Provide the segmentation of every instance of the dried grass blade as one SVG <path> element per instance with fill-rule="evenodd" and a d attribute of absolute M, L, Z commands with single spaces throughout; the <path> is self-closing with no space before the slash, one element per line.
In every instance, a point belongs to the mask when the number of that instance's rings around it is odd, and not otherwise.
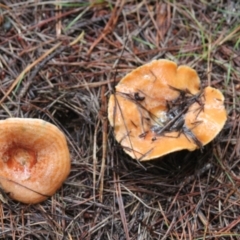
<path fill-rule="evenodd" d="M 35 61 L 27 66 L 14 81 L 9 89 L 4 95 L 0 101 L 0 104 L 2 104 L 5 99 L 6 99 L 13 90 L 15 86 L 17 86 L 21 81 L 25 75 L 27 73 L 36 65 L 40 62 L 50 54 L 61 45 L 61 43 L 57 43 L 57 44 L 46 52 Z"/>
<path fill-rule="evenodd" d="M 127 224 L 126 216 L 123 202 L 122 198 L 121 189 L 119 178 L 120 177 L 116 174 L 114 174 L 114 181 L 116 193 L 117 200 L 118 202 L 119 208 L 121 219 L 123 226 L 125 234 L 126 240 L 130 240 L 129 233 L 128 229 Z"/>
<path fill-rule="evenodd" d="M 107 149 L 107 138 L 108 122 L 107 118 L 105 115 L 107 112 L 107 98 L 105 92 L 106 94 L 106 87 L 107 86 L 103 85 L 101 91 L 101 96 L 102 104 L 101 108 L 102 120 L 102 158 L 100 174 L 99 178 L 100 180 L 100 189 L 99 187 L 100 202 L 102 202 L 103 198 L 104 179 L 105 165 L 106 161 Z"/>

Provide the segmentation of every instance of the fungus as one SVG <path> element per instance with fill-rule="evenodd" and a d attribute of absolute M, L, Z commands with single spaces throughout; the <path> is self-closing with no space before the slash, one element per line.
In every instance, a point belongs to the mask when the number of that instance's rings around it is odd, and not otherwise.
<path fill-rule="evenodd" d="M 53 195 L 60 187 L 70 172 L 70 156 L 66 140 L 64 134 L 54 125 L 42 120 L 36 119 L 30 119 L 11 118 L 0 121 L 0 186 L 14 199 L 24 203 L 38 203 Z"/>
<path fill-rule="evenodd" d="M 216 89 L 210 87 L 200 90 L 200 81 L 196 71 L 187 66 L 177 66 L 174 62 L 162 59 L 153 61 L 134 70 L 125 76 L 118 84 L 115 88 L 116 92 L 110 96 L 108 108 L 108 116 L 111 126 L 113 126 L 116 139 L 122 146 L 125 152 L 135 159 L 140 161 L 144 161 L 160 157 L 169 153 L 185 149 L 192 151 L 203 146 L 211 141 L 218 134 L 225 124 L 226 118 L 226 111 L 224 105 L 224 98 L 221 92 Z"/>

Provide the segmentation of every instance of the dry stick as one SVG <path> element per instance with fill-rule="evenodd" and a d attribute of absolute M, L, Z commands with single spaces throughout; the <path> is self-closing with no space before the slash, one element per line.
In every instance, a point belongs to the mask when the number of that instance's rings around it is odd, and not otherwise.
<path fill-rule="evenodd" d="M 61 17 L 62 11 L 61 11 L 62 9 L 62 5 L 61 5 L 59 0 L 56 0 L 56 4 L 55 8 L 56 12 L 55 15 L 57 20 L 58 19 L 56 23 L 56 33 L 57 39 L 61 34 L 62 24 L 62 20 L 61 22 L 62 19 Z"/>
<path fill-rule="evenodd" d="M 58 54 L 59 54 L 67 48 L 68 46 L 63 46 L 55 52 L 54 52 L 48 56 L 42 61 L 32 73 L 29 78 L 29 80 L 26 85 L 20 93 L 19 96 L 19 98 L 22 98 L 26 93 L 32 82 L 32 78 L 33 80 L 37 74 L 43 66 Z M 83 31 L 76 39 L 72 41 L 69 45 L 70 46 L 74 45 L 75 44 L 82 39 L 84 34 L 83 35 Z"/>
<path fill-rule="evenodd" d="M 3 203 L 6 203 L 4 202 L 2 203 L 0 200 L 0 209 L 1 223 L 1 228 L 2 232 L 0 236 L 1 237 L 3 238 L 1 239 L 7 239 L 6 235 L 4 234 L 5 230 L 4 225 L 5 227 L 6 221 L 4 220 L 5 218 L 5 216 L 3 216 L 7 213 L 4 213 L 3 204 Z"/>
<path fill-rule="evenodd" d="M 239 226 L 240 222 L 240 217 L 239 217 L 235 220 L 234 220 L 225 227 L 220 230 L 221 231 L 215 232 L 215 233 L 217 237 L 219 233 L 220 236 L 223 235 L 224 232 L 230 232 L 235 226 Z"/>
<path fill-rule="evenodd" d="M 161 237 L 161 240 L 163 240 L 167 239 L 168 235 L 172 230 L 172 229 L 176 223 L 176 215 L 174 215 L 172 220 L 169 226 L 168 227 L 168 228 L 163 237 Z"/>
<path fill-rule="evenodd" d="M 96 154 L 97 150 L 97 135 L 98 129 L 100 122 L 100 120 L 98 120 L 96 127 L 95 126 L 93 145 L 93 189 L 94 203 L 96 199 L 95 197 L 96 195 L 96 174 L 97 166 L 96 168 L 97 162 L 97 158 Z"/>
<path fill-rule="evenodd" d="M 51 53 L 61 45 L 61 42 L 56 44 L 56 45 L 46 52 L 40 57 L 35 61 L 27 66 L 15 80 L 12 85 L 7 92 L 8 93 L 5 93 L 3 97 L 0 101 L 0 106 L 6 98 L 7 98 L 14 88 L 16 86 L 20 83 L 25 74 L 30 71 L 33 67 L 39 63 L 39 68 L 36 69 L 32 74 L 30 78 L 31 79 L 35 77 L 39 70 L 44 64 L 50 60 L 57 54 L 64 50 L 67 47 L 71 46 L 75 44 L 83 38 L 83 31 L 78 37 L 71 42 L 68 46 L 64 47 L 63 47 L 58 51 L 54 53 L 51 56 Z M 31 83 L 30 82 L 29 86 L 27 85 L 21 95 L 24 95 Z"/>
<path fill-rule="evenodd" d="M 117 22 L 119 16 L 122 10 L 123 6 L 125 2 L 125 0 L 117 0 L 115 7 L 112 12 L 111 16 L 108 22 L 104 28 L 103 31 L 99 37 L 94 41 L 89 50 L 87 54 L 89 56 L 95 47 L 102 39 L 106 37 L 106 35 L 110 33 L 113 29 Z M 119 10 L 118 8 L 119 6 Z"/>
<path fill-rule="evenodd" d="M 61 45 L 61 43 L 57 43 L 56 45 L 46 52 L 40 57 L 35 61 L 27 66 L 15 80 L 12 84 L 8 91 L 4 95 L 0 101 L 0 104 L 4 103 L 3 102 L 9 95 L 17 84 L 19 84 L 26 73 L 30 71 L 34 66 L 40 62 L 45 58 L 52 52 L 56 49 Z"/>
<path fill-rule="evenodd" d="M 224 34 L 220 35 L 220 36 L 213 44 L 213 46 L 219 46 L 221 45 L 233 37 L 234 34 L 240 31 L 240 26 L 239 26 L 236 28 L 231 32 L 227 35 Z"/>
<path fill-rule="evenodd" d="M 47 46 L 49 44 L 56 42 L 56 41 L 55 37 L 54 39 L 51 39 L 47 41 L 41 42 L 37 45 L 35 46 L 31 46 L 27 48 L 22 49 L 21 53 L 20 51 L 17 57 L 19 57 L 21 61 L 21 58 L 24 54 L 28 53 L 27 54 L 30 52 L 30 53 L 34 51 L 43 47 L 43 46 Z M 1 50 L 3 50 L 2 47 Z M 13 64 L 12 61 L 11 64 Z"/>
<path fill-rule="evenodd" d="M 234 123 L 232 125 L 231 131 L 230 131 L 228 140 L 226 144 L 225 148 L 222 153 L 222 157 L 226 156 L 227 150 L 229 149 L 229 145 L 234 132 L 236 132 L 235 128 L 238 126 L 238 121 L 234 121 Z M 237 119 L 236 106 L 236 102 L 237 96 L 235 87 L 233 81 L 232 84 L 232 91 L 233 107 L 233 116 L 236 120 Z M 232 155 L 231 153 L 229 160 L 227 161 L 231 161 L 234 156 L 235 152 L 236 151 L 232 151 Z"/>
<path fill-rule="evenodd" d="M 102 160 L 100 174 L 99 178 L 100 180 L 100 189 L 99 187 L 100 202 L 102 202 L 103 198 L 104 177 L 105 167 L 106 158 L 107 148 L 107 139 L 108 121 L 106 116 L 107 110 L 107 98 L 105 92 L 106 94 L 106 85 L 103 85 L 101 91 L 101 98 L 102 104 L 101 108 L 102 122 Z"/>
<path fill-rule="evenodd" d="M 75 44 L 83 38 L 84 34 L 83 31 L 79 36 L 70 43 L 69 46 L 63 46 L 55 52 L 54 52 L 48 56 L 40 63 L 38 67 L 34 70 L 29 78 L 29 80 L 28 82 L 19 95 L 19 98 L 22 98 L 25 94 L 30 86 L 32 82 L 32 78 L 33 80 L 37 74 L 43 66 L 58 54 L 59 54 L 66 49 L 66 48 Z"/>
<path fill-rule="evenodd" d="M 58 54 L 59 54 L 65 49 L 67 48 L 64 46 L 61 47 L 61 48 L 47 56 L 46 57 L 36 68 L 29 77 L 29 80 L 28 81 L 22 90 L 19 95 L 19 98 L 22 98 L 26 93 L 32 83 L 32 81 L 36 76 L 42 67 L 53 58 Z"/>
<path fill-rule="evenodd" d="M 6 10 L 10 10 L 11 9 L 7 6 L 1 3 L 0 2 L 0 7 L 6 9 Z"/>
<path fill-rule="evenodd" d="M 212 47 L 211 43 L 211 39 L 209 39 L 208 49 L 207 56 L 207 77 L 208 81 L 206 82 L 208 82 L 208 86 L 211 86 L 211 77 L 212 69 L 211 54 Z"/>
<path fill-rule="evenodd" d="M 56 21 L 61 18 L 66 17 L 69 15 L 71 15 L 78 12 L 82 10 L 82 8 L 78 8 L 71 10 L 67 12 L 60 14 L 62 15 L 56 16 L 58 17 L 57 19 L 55 15 L 54 17 L 51 17 L 42 21 L 37 23 L 38 24 L 33 25 L 25 30 L 26 31 L 21 32 L 21 34 L 26 34 L 28 30 L 29 31 L 30 31 L 36 28 L 36 27 L 40 27 L 39 28 L 53 21 Z M 19 36 L 19 32 L 18 34 L 16 34 L 10 37 L 8 37 L 2 42 L 0 42 L 1 46 L 2 45 Z"/>
<path fill-rule="evenodd" d="M 109 83 L 119 82 L 120 80 L 120 78 L 116 79 L 112 79 L 103 81 L 88 83 L 79 84 L 74 86 L 66 87 L 64 87 L 64 90 L 78 89 L 81 88 L 94 88 L 99 87 L 105 85 Z"/>
<path fill-rule="evenodd" d="M 126 240 L 130 240 L 128 228 L 126 219 L 125 210 L 122 198 L 120 182 L 119 175 L 115 173 L 114 174 L 114 183 L 116 191 L 117 203 L 118 201 L 119 208 L 121 219 L 123 226 L 125 234 Z"/>

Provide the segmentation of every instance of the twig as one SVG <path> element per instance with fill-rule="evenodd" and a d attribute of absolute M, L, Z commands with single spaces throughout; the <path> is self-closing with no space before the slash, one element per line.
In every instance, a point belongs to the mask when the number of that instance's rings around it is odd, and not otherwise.
<path fill-rule="evenodd" d="M 102 158 L 100 174 L 99 178 L 100 180 L 100 189 L 99 187 L 100 202 L 102 202 L 103 198 L 104 179 L 105 165 L 106 161 L 107 149 L 107 139 L 108 121 L 106 116 L 107 110 L 107 104 L 106 89 L 106 85 L 103 85 L 101 91 L 101 100 L 102 104 L 101 108 L 102 122 Z"/>
<path fill-rule="evenodd" d="M 40 62 L 56 49 L 61 45 L 61 43 L 57 43 L 56 45 L 46 52 L 40 57 L 35 61 L 27 66 L 14 81 L 9 89 L 4 95 L 0 101 L 0 103 L 1 105 L 6 98 L 7 98 L 14 88 L 16 86 L 21 82 L 26 73 L 30 71 L 34 66 Z"/>
<path fill-rule="evenodd" d="M 89 50 L 87 53 L 88 57 L 89 56 L 97 44 L 111 32 L 114 28 L 116 24 L 123 7 L 125 0 L 117 0 L 115 7 L 112 12 L 111 16 L 108 22 L 104 28 L 103 31 L 99 37 L 94 41 Z"/>
<path fill-rule="evenodd" d="M 116 195 L 119 207 L 119 208 L 121 219 L 123 226 L 125 234 L 126 240 L 130 240 L 128 228 L 127 223 L 125 212 L 125 210 L 122 198 L 121 189 L 119 178 L 119 175 L 115 173 L 114 174 L 114 180 L 115 184 L 113 185 L 115 185 Z"/>

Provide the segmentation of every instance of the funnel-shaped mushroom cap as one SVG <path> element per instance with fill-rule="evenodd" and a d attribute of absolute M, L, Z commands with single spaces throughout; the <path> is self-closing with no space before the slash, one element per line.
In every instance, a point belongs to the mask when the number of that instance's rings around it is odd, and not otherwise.
<path fill-rule="evenodd" d="M 222 128 L 226 120 L 226 112 L 223 103 L 224 99 L 222 95 L 219 91 L 212 88 L 206 88 L 200 96 L 200 81 L 196 71 L 187 66 L 181 66 L 177 67 L 176 63 L 166 60 L 155 60 L 134 70 L 123 78 L 116 87 L 116 93 L 110 96 L 108 110 L 108 116 L 110 123 L 114 128 L 115 136 L 117 140 L 123 147 L 124 151 L 134 158 L 143 161 L 159 157 L 175 151 L 186 149 L 193 151 L 200 146 L 197 144 L 180 129 L 175 131 L 171 131 L 166 134 L 157 134 L 152 130 L 154 125 L 158 124 L 163 126 L 172 119 L 168 116 L 169 107 L 169 103 L 173 102 L 180 96 L 181 91 L 186 93 L 191 96 L 199 95 L 199 99 L 186 111 L 182 113 L 182 118 L 186 123 L 184 127 L 188 127 L 189 133 L 194 134 L 196 138 L 200 141 L 202 146 L 211 141 L 218 133 Z M 198 110 L 201 106 L 199 106 L 201 100 L 203 107 L 202 111 Z M 206 128 L 211 129 L 211 131 L 206 131 Z M 186 102 L 180 104 L 190 104 Z M 203 125 L 203 130 L 200 129 Z"/>
<path fill-rule="evenodd" d="M 0 121 L 0 186 L 14 199 L 26 203 L 36 203 L 44 200 L 49 196 L 53 195 L 55 192 L 62 184 L 70 172 L 70 156 L 66 140 L 64 134 L 55 126 L 45 121 L 37 119 L 31 119 L 9 118 L 9 119 Z"/>

